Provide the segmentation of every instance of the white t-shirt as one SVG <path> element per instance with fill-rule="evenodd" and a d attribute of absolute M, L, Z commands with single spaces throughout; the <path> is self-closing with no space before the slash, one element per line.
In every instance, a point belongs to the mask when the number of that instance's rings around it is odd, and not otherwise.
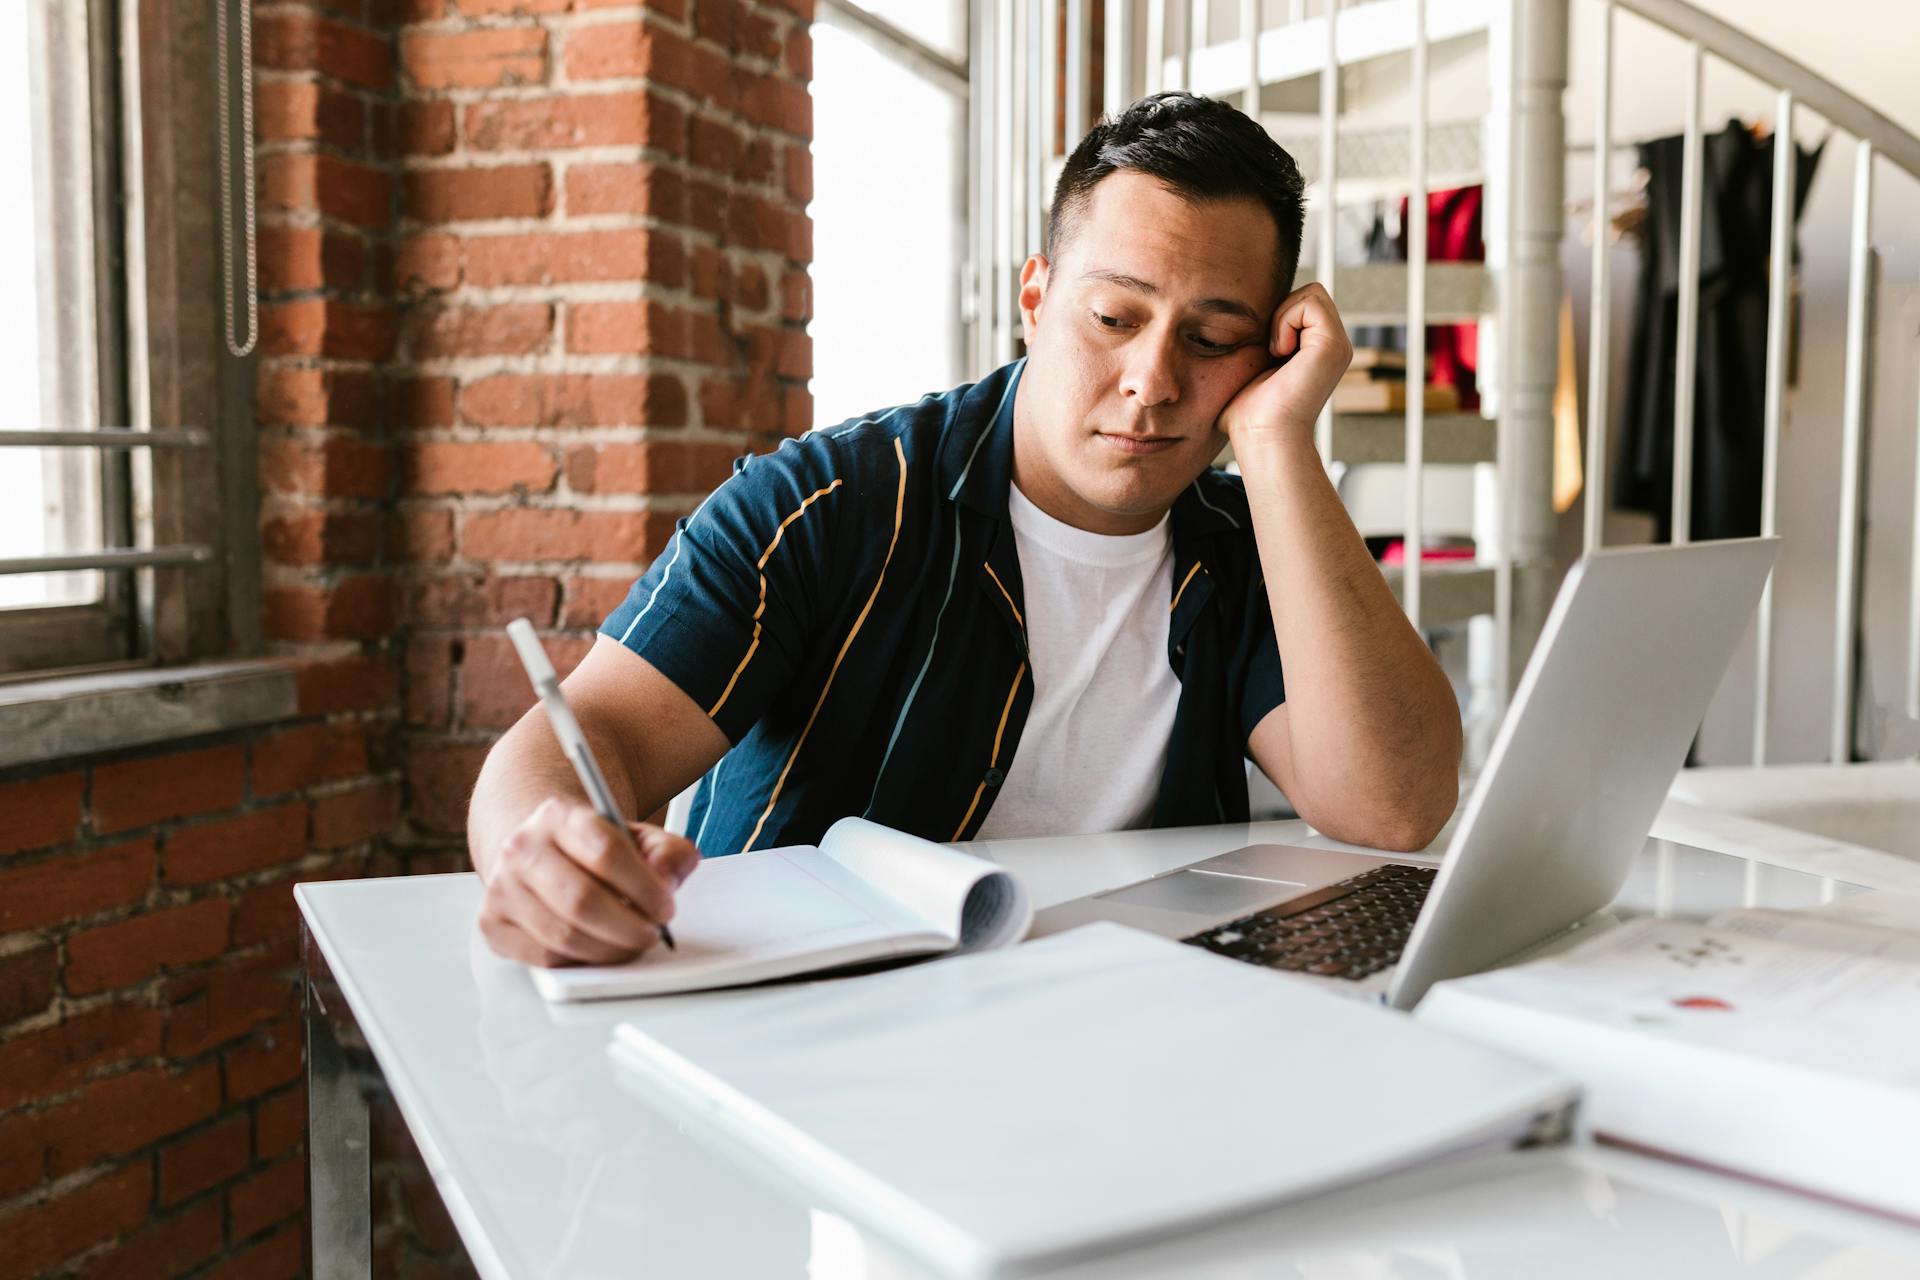
<path fill-rule="evenodd" d="M 1141 534 L 1109 536 L 1078 529 L 1048 516 L 1012 485 L 1009 503 L 1023 583 L 1034 700 L 1014 757 L 977 839 L 1102 832 L 1145 826 L 1152 817 L 1181 687 L 1167 657 L 1173 560 L 1169 518 Z"/>

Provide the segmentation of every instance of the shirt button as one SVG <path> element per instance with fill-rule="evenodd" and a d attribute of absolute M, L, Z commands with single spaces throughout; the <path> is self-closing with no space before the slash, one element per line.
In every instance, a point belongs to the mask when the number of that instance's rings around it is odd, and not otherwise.
<path fill-rule="evenodd" d="M 1003 771 L 997 768 L 990 768 L 985 774 L 983 780 L 986 786 L 997 787 L 1005 781 L 1005 775 Z"/>

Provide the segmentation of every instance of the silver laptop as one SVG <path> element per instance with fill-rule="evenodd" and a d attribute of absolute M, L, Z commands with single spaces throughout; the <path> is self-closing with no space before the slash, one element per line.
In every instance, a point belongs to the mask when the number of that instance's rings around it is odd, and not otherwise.
<path fill-rule="evenodd" d="M 1050 908 L 1036 919 L 1035 935 L 1105 918 L 1194 943 L 1227 956 L 1338 982 L 1343 990 L 1409 1009 L 1437 981 L 1478 971 L 1555 936 L 1611 902 L 1620 891 L 1754 610 L 1778 551 L 1777 537 L 1602 551 L 1580 560 L 1566 577 L 1442 862 L 1272 844 L 1251 846 L 1125 887 Z"/>

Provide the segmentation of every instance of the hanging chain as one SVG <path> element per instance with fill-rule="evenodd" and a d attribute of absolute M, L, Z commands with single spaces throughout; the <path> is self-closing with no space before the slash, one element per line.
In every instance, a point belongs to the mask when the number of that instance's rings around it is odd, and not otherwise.
<path fill-rule="evenodd" d="M 217 15 L 218 96 L 222 133 L 219 158 L 223 281 L 225 289 L 225 341 L 230 354 L 241 359 L 253 352 L 258 336 L 256 207 L 250 4 L 245 0 L 238 0 L 244 11 L 240 26 L 241 130 L 239 140 L 243 173 L 246 338 L 243 343 L 235 334 L 235 243 L 233 205 L 233 143 L 230 99 L 234 68 L 230 65 L 228 32 L 229 10 L 235 0 L 215 0 Z"/>

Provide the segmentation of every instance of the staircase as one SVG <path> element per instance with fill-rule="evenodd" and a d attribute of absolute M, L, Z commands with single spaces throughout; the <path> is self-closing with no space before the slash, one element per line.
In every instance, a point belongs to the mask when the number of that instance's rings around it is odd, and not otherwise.
<path fill-rule="evenodd" d="M 1920 141 L 1809 69 L 1681 0 L 1238 0 L 1132 0 L 1129 22 L 1104 22 L 1096 82 L 1091 0 L 977 0 L 974 59 L 976 362 L 984 369 L 1016 355 L 1012 281 L 1038 233 L 1064 150 L 1100 112 L 1162 88 L 1182 87 L 1237 103 L 1256 116 L 1296 159 L 1309 183 L 1309 218 L 1301 278 L 1326 281 L 1350 326 L 1479 323 L 1483 414 L 1427 414 L 1416 395 L 1405 413 L 1327 415 L 1316 434 L 1325 460 L 1363 533 L 1407 534 L 1408 565 L 1385 571 L 1415 623 L 1428 630 L 1469 629 L 1469 746 L 1489 741 L 1558 582 L 1551 449 L 1567 170 L 1591 165 L 1597 191 L 1609 188 L 1614 33 L 1621 13 L 1662 29 L 1684 48 L 1689 75 L 1673 87 L 1688 163 L 1683 185 L 1683 279 L 1696 276 L 1701 204 L 1701 72 L 1709 58 L 1740 69 L 1777 93 L 1776 132 L 1791 140 L 1798 110 L 1821 117 L 1854 141 L 1855 192 L 1845 403 L 1828 408 L 1841 427 L 1830 757 L 1838 763 L 1860 755 L 1855 720 L 1866 383 L 1874 342 L 1870 205 L 1877 167 L 1908 183 L 1920 178 Z M 1357 246 L 1376 203 L 1474 182 L 1485 184 L 1486 264 L 1425 263 L 1424 199 L 1409 200 L 1409 263 L 1361 262 Z M 1775 228 L 1764 528 L 1777 527 L 1776 469 L 1784 390 L 1788 226 Z M 1673 528 L 1687 539 L 1697 287 L 1681 291 Z M 1600 37 L 1581 48 L 1599 82 L 1591 151 L 1570 153 L 1562 107 L 1575 14 Z M 1594 249 L 1588 419 L 1605 423 L 1609 411 L 1607 254 Z M 1920 721 L 1920 511 L 1915 514 L 1906 654 L 1907 715 Z M 1754 691 L 1754 759 L 1764 763 L 1772 673 L 1772 589 L 1758 616 L 1759 668 Z M 1607 469 L 1602 432 L 1587 432 L 1585 547 L 1599 546 Z M 1442 534 L 1472 535 L 1476 562 L 1421 565 L 1421 540 Z M 1780 145 L 1776 192 L 1790 184 L 1793 147 Z M 1067 128 L 1057 135 L 1041 128 L 1059 106 Z M 1060 80 L 1038 74 L 1045 65 L 1067 68 Z"/>

